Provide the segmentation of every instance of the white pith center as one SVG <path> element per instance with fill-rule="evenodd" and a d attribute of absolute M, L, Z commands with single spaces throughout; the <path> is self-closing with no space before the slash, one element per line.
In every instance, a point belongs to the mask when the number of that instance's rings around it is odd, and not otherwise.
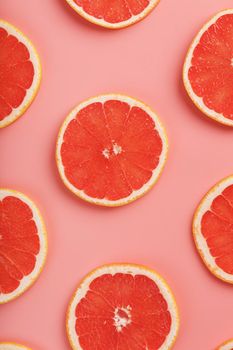
<path fill-rule="evenodd" d="M 113 151 L 115 155 L 117 155 L 121 153 L 122 151 L 122 150 L 121 146 L 117 145 L 118 144 L 114 144 L 113 147 Z"/>
<path fill-rule="evenodd" d="M 115 326 L 117 331 L 120 332 L 121 332 L 123 328 L 124 328 L 131 323 L 131 307 L 128 305 L 125 309 L 125 307 L 116 308 L 114 314 L 114 326 Z"/>
<path fill-rule="evenodd" d="M 108 150 L 107 148 L 103 150 L 102 154 L 103 154 L 105 158 L 109 159 L 110 155 L 110 153 L 109 148 Z"/>
<path fill-rule="evenodd" d="M 105 148 L 102 152 L 103 156 L 107 159 L 109 159 L 112 154 L 114 154 L 116 156 L 122 152 L 122 147 L 115 143 L 114 142 L 111 149 L 107 148 Z"/>

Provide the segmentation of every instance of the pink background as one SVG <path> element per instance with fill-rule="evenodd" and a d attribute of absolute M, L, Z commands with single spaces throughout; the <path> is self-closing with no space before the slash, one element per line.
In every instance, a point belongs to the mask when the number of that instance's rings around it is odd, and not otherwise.
<path fill-rule="evenodd" d="M 44 271 L 36 284 L 20 298 L 0 307 L 0 339 L 17 341 L 27 344 L 36 350 L 69 350 L 64 324 L 67 304 L 80 278 L 95 267 L 104 263 L 122 261 L 142 263 L 155 269 L 166 278 L 176 296 L 181 318 L 180 332 L 174 350 L 210 350 L 226 339 L 233 336 L 233 287 L 213 278 L 202 264 L 195 250 L 191 234 L 191 222 L 194 209 L 204 193 L 217 181 L 233 172 L 232 160 L 233 130 L 216 124 L 201 115 L 188 99 L 182 85 L 181 70 L 187 48 L 200 26 L 213 14 L 232 5 L 232 0 L 163 0 L 150 16 L 140 23 L 130 28 L 119 31 L 105 30 L 84 22 L 63 0 L 1 1 L 0 8 L 1 17 L 13 23 L 29 36 L 39 51 L 43 67 L 43 80 L 38 96 L 31 107 L 19 121 L 0 132 L 0 159 L 1 163 L 0 180 L 1 186 L 20 190 L 33 198 L 43 213 L 47 226 L 49 241 L 49 255 Z M 54 159 L 56 137 L 60 126 L 67 113 L 79 102 L 91 96 L 106 92 L 121 92 L 137 97 L 151 105 L 157 111 L 166 127 L 170 143 L 170 151 L 167 164 L 158 184 L 148 195 L 132 204 L 118 209 L 107 209 L 91 206 L 76 198 L 66 190 L 59 178 Z"/>

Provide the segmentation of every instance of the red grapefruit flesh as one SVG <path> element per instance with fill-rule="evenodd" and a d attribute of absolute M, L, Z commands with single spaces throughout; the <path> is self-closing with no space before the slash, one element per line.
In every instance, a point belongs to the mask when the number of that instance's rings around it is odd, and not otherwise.
<path fill-rule="evenodd" d="M 12 123 L 21 116 L 31 103 L 39 87 L 41 75 L 41 69 L 39 59 L 37 54 L 29 39 L 24 36 L 19 30 L 10 24 L 0 19 L 0 128 L 4 127 Z"/>
<path fill-rule="evenodd" d="M 194 217 L 193 226 L 193 232 L 196 245 L 200 254 L 210 271 L 219 278 L 229 283 L 233 283 L 233 177 L 232 176 L 223 180 L 213 187 L 206 195 L 197 209 Z"/>
<path fill-rule="evenodd" d="M 233 9 L 220 12 L 215 16 L 203 27 L 194 40 L 186 57 L 183 76 L 186 89 L 189 95 L 198 108 L 208 116 L 213 119 L 225 125 L 233 126 Z"/>
<path fill-rule="evenodd" d="M 76 12 L 89 21 L 98 25 L 109 28 L 114 29 L 122 28 L 133 24 L 141 20 L 152 11 L 154 7 L 158 4 L 159 0 L 66 0 L 67 2 Z"/>
<path fill-rule="evenodd" d="M 74 350 L 92 350 L 94 341 L 96 350 L 159 350 L 165 350 L 170 349 L 173 345 L 178 332 L 179 320 L 175 301 L 170 290 L 164 280 L 154 272 L 142 266 L 127 264 L 116 264 L 101 267 L 88 275 L 83 281 L 75 293 L 68 310 L 67 319 L 67 333 L 71 345 Z"/>
<path fill-rule="evenodd" d="M 162 170 L 166 159 L 167 149 L 167 142 L 164 130 L 157 117 L 148 107 L 136 100 L 122 95 L 102 95 L 86 101 L 74 109 L 66 119 L 60 131 L 57 144 L 57 164 L 62 179 L 66 186 L 79 197 L 94 204 L 109 206 L 123 205 L 132 201 L 146 193 L 156 181 Z"/>
<path fill-rule="evenodd" d="M 0 189 L 0 303 L 5 303 L 15 298 L 24 292 L 34 281 L 40 273 L 46 257 L 47 245 L 45 229 L 38 210 L 32 202 L 27 197 L 20 193 L 10 190 Z"/>

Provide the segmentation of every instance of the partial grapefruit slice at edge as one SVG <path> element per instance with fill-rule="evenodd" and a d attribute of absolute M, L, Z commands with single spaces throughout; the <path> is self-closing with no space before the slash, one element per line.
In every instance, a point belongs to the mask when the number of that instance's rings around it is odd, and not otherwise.
<path fill-rule="evenodd" d="M 170 330 L 161 346 L 160 345 L 159 350 L 167 350 L 172 348 L 176 340 L 179 328 L 179 314 L 175 299 L 169 287 L 163 278 L 153 270 L 141 265 L 125 263 L 113 263 L 115 264 L 104 265 L 90 272 L 80 283 L 78 288 L 74 294 L 67 311 L 66 325 L 67 335 L 71 346 L 73 350 L 86 350 L 90 348 L 80 346 L 79 337 L 77 336 L 76 327 L 77 305 L 79 305 L 81 301 L 84 301 L 87 294 L 90 289 L 90 285 L 94 283 L 98 283 L 98 279 L 104 282 L 104 278 L 111 276 L 113 278 L 120 275 L 127 276 L 133 278 L 137 277 L 144 278 L 152 283 L 158 290 L 161 297 L 164 301 L 162 302 L 163 306 L 167 304 L 167 309 L 170 314 Z M 133 309 L 131 309 L 130 305 L 120 305 L 120 309 L 122 309 L 123 314 L 128 313 L 130 314 L 128 315 L 130 322 L 125 322 L 119 324 L 120 319 L 116 319 L 116 314 L 114 319 L 110 323 L 110 327 L 114 329 L 114 324 L 120 334 L 123 329 L 132 321 L 133 325 Z M 118 290 L 119 294 L 121 290 L 124 292 L 129 288 L 130 284 L 127 287 L 123 282 L 122 287 Z M 143 315 L 143 303 L 141 298 L 140 314 L 141 312 Z M 109 285 L 109 293 L 116 287 Z M 149 291 L 151 284 L 148 290 L 144 290 L 144 297 L 147 292 L 151 295 Z M 110 303 L 114 302 L 114 293 L 110 302 Z M 120 300 L 124 303 L 124 297 Z M 85 315 L 81 315 L 80 318 L 85 317 Z M 110 333 L 113 330 L 107 329 Z M 105 299 L 107 303 L 109 302 Z"/>
<path fill-rule="evenodd" d="M 35 97 L 39 89 L 40 84 L 41 80 L 41 65 L 39 57 L 37 52 L 31 41 L 17 28 L 11 24 L 4 20 L 0 19 L 0 29 L 6 30 L 8 34 L 13 36 L 21 43 L 25 45 L 30 55 L 29 61 L 33 63 L 34 73 L 33 80 L 30 87 L 26 89 L 26 94 L 23 100 L 17 107 L 13 108 L 9 115 L 5 116 L 0 122 L 0 128 L 3 128 L 11 124 L 16 121 L 20 117 L 21 117 L 31 104 Z M 1 90 L 0 95 L 1 97 Z"/>
<path fill-rule="evenodd" d="M 202 224 L 206 225 L 206 219 L 208 219 L 208 226 L 212 219 L 207 218 L 207 215 L 212 211 L 211 207 L 214 201 L 217 198 L 222 195 L 223 191 L 230 187 L 233 188 L 233 176 L 228 176 L 230 177 L 225 178 L 219 182 L 213 187 L 210 190 L 204 197 L 197 208 L 194 215 L 192 228 L 193 232 L 193 236 L 196 247 L 204 263 L 211 273 L 220 279 L 226 282 L 233 284 L 233 272 L 232 274 L 225 271 L 216 263 L 216 259 L 218 256 L 214 257 L 211 253 L 211 251 L 203 234 L 203 229 Z M 215 240 L 215 245 L 211 249 L 215 249 L 221 248 L 221 244 L 223 248 L 224 247 L 223 243 L 217 243 Z M 223 220 L 224 225 L 227 225 L 227 230 L 231 229 L 229 224 L 221 215 L 219 220 Z M 213 244 L 212 239 L 218 237 L 218 234 L 213 235 L 209 237 L 211 240 L 211 244 Z M 213 223 L 215 228 L 217 223 Z M 216 212 L 215 210 L 214 215 L 217 215 Z M 232 265 L 233 263 L 233 255 L 232 257 Z M 202 221 L 204 217 L 205 221 Z M 233 221 L 233 215 L 232 218 Z"/>
<path fill-rule="evenodd" d="M 204 102 L 202 97 L 198 96 L 194 91 L 190 82 L 189 76 L 188 76 L 190 68 L 192 65 L 193 54 L 195 49 L 199 43 L 204 33 L 214 24 L 215 24 L 218 19 L 225 15 L 229 14 L 233 14 L 233 9 L 228 9 L 222 11 L 218 13 L 207 22 L 198 33 L 194 39 L 190 47 L 186 56 L 183 68 L 183 80 L 185 88 L 189 96 L 198 109 L 208 117 L 215 121 L 227 126 L 233 126 L 233 120 L 230 119 L 212 109 L 208 108 Z"/>
<path fill-rule="evenodd" d="M 148 15 L 151 13 L 151 12 L 158 4 L 160 0 L 149 0 L 149 2 L 142 11 L 134 15 L 128 8 L 129 15 L 131 12 L 130 18 L 124 19 L 122 21 L 116 22 L 110 22 L 106 20 L 99 14 L 98 17 L 90 14 L 85 11 L 82 6 L 77 4 L 78 3 L 73 0 L 66 0 L 66 1 L 74 10 L 76 12 L 82 17 L 88 21 L 94 24 L 110 29 L 119 29 L 127 27 L 132 25 L 142 20 Z"/>
<path fill-rule="evenodd" d="M 14 190 L 5 189 L 1 188 L 0 191 L 0 205 L 4 199 L 13 198 L 22 202 L 25 206 L 32 214 L 32 218 L 29 222 L 33 221 L 35 226 L 37 230 L 37 235 L 39 239 L 39 252 L 35 256 L 35 265 L 32 271 L 28 274 L 24 275 L 24 278 L 19 279 L 19 283 L 18 287 L 14 289 L 10 292 L 5 293 L 0 291 L 0 304 L 6 303 L 18 297 L 22 294 L 29 288 L 30 288 L 35 281 L 39 276 L 44 266 L 46 260 L 47 252 L 47 235 L 44 223 L 40 213 L 38 209 L 32 200 L 22 193 Z M 3 243 L 4 252 L 3 254 L 5 259 L 8 259 L 6 249 L 7 245 L 6 247 Z M 10 232 L 7 235 L 7 241 L 12 238 L 8 236 Z M 0 257 L 1 255 L 1 238 L 0 240 Z M 12 250 L 17 252 L 17 247 L 14 246 L 14 250 Z M 10 240 L 10 247 L 12 246 L 12 242 Z M 4 260 L 2 263 L 4 269 Z M 15 238 L 17 242 L 17 234 Z M 11 262 L 14 265 L 13 259 Z M 2 238 L 4 241 L 4 234 Z M 20 247 L 19 251 L 22 249 Z M 20 240 L 21 234 L 19 238 Z M 15 270 L 14 275 L 15 277 Z"/>

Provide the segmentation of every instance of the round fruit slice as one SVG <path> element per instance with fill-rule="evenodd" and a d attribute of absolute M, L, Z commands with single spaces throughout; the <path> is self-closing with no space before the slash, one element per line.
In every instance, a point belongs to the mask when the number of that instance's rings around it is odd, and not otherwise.
<path fill-rule="evenodd" d="M 185 87 L 190 97 L 198 108 L 209 117 L 221 123 L 229 126 L 233 126 L 233 9 L 229 9 L 221 12 L 214 16 L 200 31 L 194 40 L 187 54 L 184 66 L 183 77 Z"/>
<path fill-rule="evenodd" d="M 132 98 L 121 95 L 102 95 L 86 101 L 77 106 L 68 116 L 62 126 L 58 137 L 56 157 L 59 171 L 64 184 L 75 194 L 81 198 L 94 204 L 108 206 L 118 206 L 126 204 L 142 196 L 154 185 L 162 170 L 166 159 L 167 151 L 167 141 L 164 129 L 155 113 L 144 104 Z"/>
<path fill-rule="evenodd" d="M 159 0 L 90 0 L 66 0 L 69 5 L 80 15 L 87 20 L 95 24 L 108 28 L 113 29 L 117 29 L 129 26 L 141 20 L 147 16 L 154 8 L 158 4 Z"/>
<path fill-rule="evenodd" d="M 10 342 L 2 342 L 4 343 L 0 343 L 0 350 L 31 350 L 31 349 L 25 346 L 18 344 Z"/>
<path fill-rule="evenodd" d="M 218 347 L 216 350 L 233 350 L 233 339 L 229 340 Z"/>
<path fill-rule="evenodd" d="M 204 262 L 211 272 L 219 278 L 226 282 L 233 283 L 233 176 L 224 179 L 214 186 L 207 194 L 201 202 L 196 211 L 193 222 L 193 233 L 196 246 Z"/>
<path fill-rule="evenodd" d="M 47 238 L 45 228 L 42 219 L 38 210 L 33 202 L 23 194 L 12 190 L 4 189 L 0 189 L 0 304 L 5 303 L 19 296 L 27 289 L 31 286 L 40 273 L 45 261 L 47 250 Z"/>
<path fill-rule="evenodd" d="M 104 266 L 97 269 L 85 277 L 76 291 L 69 306 L 67 316 L 67 333 L 71 346 L 75 350 L 92 350 L 94 341 L 96 349 L 107 350 L 124 350 L 128 349 L 137 350 L 164 350 L 171 349 L 177 335 L 179 326 L 179 319 L 176 304 L 173 296 L 165 281 L 155 272 L 143 266 L 128 264 L 114 264 Z"/>
<path fill-rule="evenodd" d="M 0 128 L 5 127 L 13 122 L 22 115 L 29 106 L 34 98 L 38 90 L 41 78 L 41 68 L 38 55 L 31 42 L 16 28 L 10 24 L 0 19 Z"/>

